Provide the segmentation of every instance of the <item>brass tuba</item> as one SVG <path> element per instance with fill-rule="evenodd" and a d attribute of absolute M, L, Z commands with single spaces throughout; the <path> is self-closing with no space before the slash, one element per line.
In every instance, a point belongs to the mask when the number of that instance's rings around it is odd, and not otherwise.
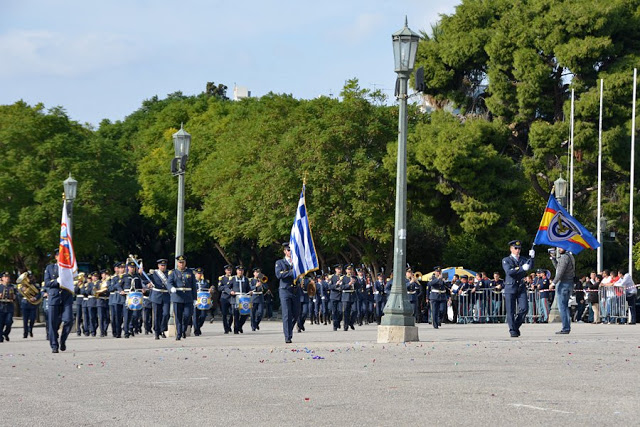
<path fill-rule="evenodd" d="M 307 289 L 307 293 L 309 297 L 315 297 L 316 293 L 316 284 L 314 279 L 311 279 L 309 282 Z"/>
<path fill-rule="evenodd" d="M 17 280 L 17 286 L 18 290 L 23 297 L 32 305 L 37 305 L 41 303 L 42 297 L 40 290 L 35 284 L 30 282 L 30 277 L 32 277 L 32 273 L 30 271 L 26 271 L 19 276 Z"/>

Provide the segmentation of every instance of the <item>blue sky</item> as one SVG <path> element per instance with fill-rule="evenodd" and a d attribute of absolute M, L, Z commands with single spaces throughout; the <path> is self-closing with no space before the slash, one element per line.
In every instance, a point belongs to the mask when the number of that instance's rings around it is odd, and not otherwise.
<path fill-rule="evenodd" d="M 354 0 L 297 1 L 143 0 L 0 0 L 0 104 L 10 104 L 21 99 L 32 105 L 42 101 L 46 108 L 62 105 L 73 120 L 97 126 L 102 119 L 121 120 L 140 107 L 142 101 L 156 95 L 161 98 L 178 90 L 189 96 L 203 92 L 208 81 L 227 84 L 230 97 L 235 84 L 249 88 L 253 96 L 261 96 L 269 92 L 292 94 L 295 98 L 313 98 L 321 95 L 338 94 L 347 79 L 358 78 L 362 87 L 384 89 L 391 96 L 395 80 L 390 34 L 402 28 L 406 14 L 412 31 L 428 30 L 441 14 L 451 14 L 460 0 Z"/>

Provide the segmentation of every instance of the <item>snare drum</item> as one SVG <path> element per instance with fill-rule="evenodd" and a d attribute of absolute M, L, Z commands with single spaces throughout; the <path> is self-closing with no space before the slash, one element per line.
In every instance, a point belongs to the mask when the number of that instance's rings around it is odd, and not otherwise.
<path fill-rule="evenodd" d="M 136 311 L 142 309 L 143 296 L 142 292 L 138 291 L 131 291 L 127 296 L 126 301 L 127 309 Z"/>
<path fill-rule="evenodd" d="M 251 297 L 248 295 L 238 295 L 236 298 L 238 310 L 240 315 L 250 315 L 251 311 Z"/>
<path fill-rule="evenodd" d="M 211 296 L 209 292 L 207 291 L 200 291 L 198 292 L 197 293 L 197 297 L 196 308 L 199 310 L 207 310 L 211 309 L 212 305 Z"/>

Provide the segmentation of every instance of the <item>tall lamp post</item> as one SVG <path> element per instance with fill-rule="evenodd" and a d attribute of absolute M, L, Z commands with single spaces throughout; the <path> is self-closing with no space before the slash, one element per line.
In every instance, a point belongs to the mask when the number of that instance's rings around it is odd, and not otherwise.
<path fill-rule="evenodd" d="M 557 180 L 554 181 L 554 192 L 556 199 L 561 206 L 566 209 L 567 203 L 567 189 L 568 185 L 567 181 L 560 176 Z M 557 304 L 557 298 L 555 298 L 551 306 L 548 318 L 549 323 L 561 322 L 559 310 Z"/>
<path fill-rule="evenodd" d="M 415 64 L 416 54 L 420 36 L 409 29 L 406 17 L 404 28 L 392 35 L 395 69 L 398 76 L 397 86 L 397 98 L 399 102 L 399 114 L 397 164 L 394 248 L 393 281 L 391 290 L 378 331 L 378 343 L 418 341 L 418 330 L 415 323 L 405 284 L 406 258 L 406 231 L 407 173 L 406 168 L 408 119 L 407 114 L 407 102 L 408 80 Z"/>
<path fill-rule="evenodd" d="M 186 165 L 190 149 L 191 135 L 184 130 L 182 124 L 180 130 L 173 135 L 174 153 L 175 155 L 171 162 L 171 171 L 174 176 L 178 176 L 178 187 L 177 216 L 174 266 L 177 270 L 177 261 L 175 258 L 180 255 L 184 255 L 184 207 L 185 179 Z M 173 308 L 173 304 L 170 304 L 170 315 L 168 332 L 169 336 L 175 336 L 175 317 Z"/>
<path fill-rule="evenodd" d="M 71 177 L 71 173 L 69 173 L 69 177 L 63 181 L 64 193 L 64 197 L 67 203 L 67 212 L 69 223 L 67 225 L 68 231 L 70 236 L 73 237 L 73 227 L 72 229 L 73 221 L 73 203 L 76 197 L 77 191 L 77 181 Z"/>

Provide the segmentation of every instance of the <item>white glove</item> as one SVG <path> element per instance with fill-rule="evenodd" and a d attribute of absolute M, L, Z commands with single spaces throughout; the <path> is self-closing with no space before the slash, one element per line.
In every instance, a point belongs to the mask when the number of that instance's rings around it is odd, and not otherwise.
<path fill-rule="evenodd" d="M 522 267 L 523 272 L 524 271 L 528 271 L 530 269 L 530 265 L 527 263 L 528 264 L 524 264 Z"/>
<path fill-rule="evenodd" d="M 175 294 L 177 291 L 175 287 L 172 287 L 170 292 Z"/>
<path fill-rule="evenodd" d="M 59 276 L 56 280 L 57 283 L 60 284 L 61 284 L 61 280 Z"/>
<path fill-rule="evenodd" d="M 535 259 L 535 250 L 533 249 L 532 248 L 529 252 L 529 257 L 533 259 L 534 257 Z"/>

